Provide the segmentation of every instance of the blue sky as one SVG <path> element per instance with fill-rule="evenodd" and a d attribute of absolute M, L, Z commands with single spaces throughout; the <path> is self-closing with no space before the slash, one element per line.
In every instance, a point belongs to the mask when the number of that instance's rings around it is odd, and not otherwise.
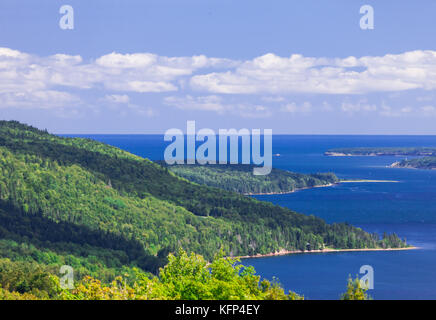
<path fill-rule="evenodd" d="M 436 41 L 436 2 L 431 0 L 411 1 L 363 1 L 349 0 L 313 1 L 206 0 L 111 1 L 2 0 L 0 6 L 0 118 L 18 120 L 59 133 L 162 133 L 173 127 L 183 129 L 187 120 L 196 120 L 197 127 L 220 128 L 248 128 L 273 129 L 273 133 L 310 134 L 436 134 Z M 59 8 L 66 3 L 74 8 L 74 30 L 62 30 L 59 26 Z M 372 31 L 359 29 L 360 7 L 366 4 L 373 6 L 375 27 Z"/>

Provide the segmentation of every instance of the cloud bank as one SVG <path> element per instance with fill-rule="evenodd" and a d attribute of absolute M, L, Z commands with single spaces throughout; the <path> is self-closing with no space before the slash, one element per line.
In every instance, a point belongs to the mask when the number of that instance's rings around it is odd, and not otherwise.
<path fill-rule="evenodd" d="M 413 89 L 419 89 L 432 90 L 436 89 L 436 52 L 418 50 L 395 55 L 391 54 L 379 57 L 350 57 L 342 59 L 336 58 L 313 58 L 295 54 L 288 57 L 281 57 L 270 53 L 242 63 L 234 69 L 225 71 L 192 76 L 190 83 L 194 89 L 215 93 L 232 94 L 289 94 L 298 93 L 321 94 L 362 94 L 376 92 L 403 91 Z"/>
<path fill-rule="evenodd" d="M 53 108 L 86 103 L 81 95 L 81 90 L 105 90 L 101 100 L 110 103 L 129 103 L 129 93 L 143 94 L 150 93 L 167 93 L 172 96 L 162 98 L 164 104 L 187 110 L 197 110 L 212 111 L 220 113 L 231 112 L 243 115 L 269 114 L 268 107 L 258 104 L 238 104 L 231 106 L 222 101 L 222 95 L 259 95 L 259 99 L 265 102 L 284 102 L 281 111 L 290 113 L 309 112 L 312 106 L 308 103 L 299 105 L 287 102 L 284 97 L 297 94 L 358 95 L 379 92 L 398 92 L 416 89 L 429 90 L 436 90 L 436 51 L 420 50 L 381 56 L 350 57 L 344 58 L 308 57 L 294 53 L 288 57 L 281 57 L 271 53 L 249 60 L 242 61 L 204 56 L 180 57 L 167 57 L 149 53 L 139 53 L 125 54 L 113 52 L 85 62 L 81 56 L 58 54 L 42 57 L 7 48 L 0 48 L 0 107 Z M 359 110 L 374 111 L 376 107 L 369 105 L 342 104 L 342 110 L 348 112 Z M 421 112 L 434 113 L 432 109 L 428 107 Z M 408 113 L 406 108 L 402 113 Z"/>

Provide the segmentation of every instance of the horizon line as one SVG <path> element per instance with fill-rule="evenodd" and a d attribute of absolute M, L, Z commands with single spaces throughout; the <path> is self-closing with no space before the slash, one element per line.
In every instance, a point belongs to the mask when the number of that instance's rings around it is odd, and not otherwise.
<path fill-rule="evenodd" d="M 384 134 L 376 134 L 354 133 L 312 133 L 314 134 L 308 133 L 276 133 L 272 136 L 435 136 L 436 138 L 436 134 L 388 134 L 390 133 Z M 72 133 L 52 132 L 48 132 L 55 135 L 155 135 L 159 135 L 163 136 L 166 133 Z M 186 133 L 183 135 L 186 136 Z"/>

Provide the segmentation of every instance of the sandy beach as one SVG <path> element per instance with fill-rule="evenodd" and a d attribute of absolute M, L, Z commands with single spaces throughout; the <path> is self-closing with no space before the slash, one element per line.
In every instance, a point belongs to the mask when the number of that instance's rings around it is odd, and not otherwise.
<path fill-rule="evenodd" d="M 393 251 L 414 250 L 419 249 L 419 247 L 409 246 L 411 247 L 399 248 L 372 248 L 350 249 L 336 249 L 326 248 L 322 250 L 301 251 L 299 250 L 281 250 L 277 252 L 273 253 L 263 254 L 259 254 L 251 256 L 242 256 L 234 257 L 239 259 L 256 258 L 269 257 L 274 256 L 278 256 L 296 254 L 320 253 L 329 253 L 342 252 L 365 251 Z"/>

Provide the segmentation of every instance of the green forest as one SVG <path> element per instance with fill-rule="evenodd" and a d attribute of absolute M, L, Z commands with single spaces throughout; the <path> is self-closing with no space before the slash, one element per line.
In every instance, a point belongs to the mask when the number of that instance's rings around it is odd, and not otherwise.
<path fill-rule="evenodd" d="M 285 208 L 256 200 L 234 192 L 194 183 L 157 164 L 114 147 L 88 139 L 59 137 L 15 121 L 0 121 L 0 288 L 0 298 L 57 298 L 86 299 L 99 290 L 127 297 L 172 299 L 198 297 L 180 294 L 180 285 L 169 297 L 167 291 L 165 271 L 175 260 L 182 264 L 181 257 L 199 262 L 205 269 L 210 266 L 203 261 L 211 261 L 215 258 L 224 263 L 225 257 L 271 253 L 282 249 L 305 251 L 326 248 L 382 248 L 407 246 L 394 234 L 382 237 L 345 224 L 326 224 L 322 219 L 297 213 Z M 229 297 L 257 297 L 263 299 L 272 291 L 280 291 L 279 285 L 255 283 L 252 269 L 246 273 L 238 273 L 243 284 L 254 290 L 243 294 L 229 293 Z M 80 284 L 78 291 L 68 292 L 58 290 L 58 279 L 59 266 L 71 265 Z M 156 284 L 156 290 L 148 296 L 144 288 Z M 121 275 L 124 293 L 117 292 Z M 209 280 L 211 289 L 219 278 Z M 289 295 L 279 293 L 280 297 L 289 299 Z M 219 251 L 224 255 L 220 258 L 216 258 Z"/>
<path fill-rule="evenodd" d="M 266 175 L 252 175 L 254 165 L 245 165 L 241 164 L 237 165 L 200 165 L 196 164 L 194 165 L 173 165 L 167 166 L 172 172 L 193 182 L 245 194 L 282 193 L 291 192 L 298 189 L 329 185 L 340 182 L 334 173 L 301 174 L 273 168 L 270 174 Z M 165 162 L 157 162 L 162 165 L 166 166 Z"/>
<path fill-rule="evenodd" d="M 116 277 L 111 281 L 106 282 L 91 276 L 85 276 L 70 289 L 62 288 L 60 278 L 52 273 L 49 267 L 32 262 L 24 261 L 13 261 L 9 259 L 0 259 L 0 300 L 157 300 L 204 300 L 208 299 L 231 300 L 302 300 L 304 297 L 290 291 L 286 294 L 277 281 L 270 282 L 257 275 L 253 267 L 246 267 L 239 263 L 238 259 L 226 257 L 220 251 L 211 262 L 194 253 L 188 254 L 180 248 L 176 254 L 169 254 L 167 264 L 159 270 L 159 277 L 152 277 L 136 268 L 132 268 L 131 273 Z"/>

